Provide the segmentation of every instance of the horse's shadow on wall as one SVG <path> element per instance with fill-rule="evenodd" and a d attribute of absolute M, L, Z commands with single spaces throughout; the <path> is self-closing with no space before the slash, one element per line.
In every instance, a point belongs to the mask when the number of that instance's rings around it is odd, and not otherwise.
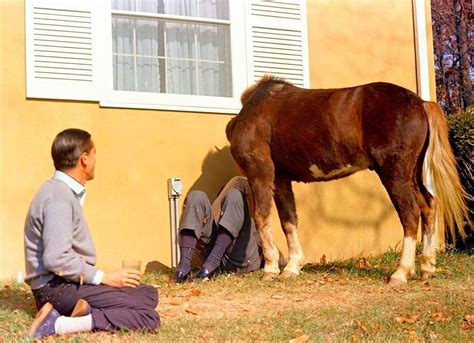
<path fill-rule="evenodd" d="M 228 145 L 221 148 L 214 146 L 203 159 L 201 170 L 201 174 L 193 183 L 190 187 L 188 192 L 199 190 L 205 192 L 212 203 L 217 196 L 219 192 L 230 179 L 238 174 L 238 169 L 230 152 L 230 146 Z M 158 261 L 151 261 L 146 266 L 145 272 L 170 271 L 170 268 Z"/>
<path fill-rule="evenodd" d="M 212 203 L 217 196 L 219 192 L 231 178 L 238 175 L 238 168 L 231 154 L 229 145 L 220 148 L 216 146 L 204 157 L 201 170 L 201 174 L 190 187 L 189 192 L 196 190 L 200 190 L 206 193 Z"/>

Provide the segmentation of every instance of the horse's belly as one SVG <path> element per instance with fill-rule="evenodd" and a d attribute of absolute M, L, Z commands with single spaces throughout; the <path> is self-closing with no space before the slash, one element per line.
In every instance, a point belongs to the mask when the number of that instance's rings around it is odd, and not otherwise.
<path fill-rule="evenodd" d="M 302 182 L 329 181 L 345 177 L 357 172 L 369 168 L 369 163 L 364 160 L 353 163 L 345 163 L 341 164 L 339 163 L 335 166 L 329 167 L 329 166 L 308 161 L 303 162 L 303 161 L 294 160 L 292 161 L 284 161 L 288 163 L 276 163 L 276 178 Z"/>
<path fill-rule="evenodd" d="M 364 170 L 369 166 L 365 165 L 352 165 L 348 164 L 336 169 L 325 172 L 321 169 L 315 164 L 313 164 L 308 168 L 315 182 L 316 181 L 328 181 L 337 179 L 345 177 L 350 175 L 358 171 Z"/>

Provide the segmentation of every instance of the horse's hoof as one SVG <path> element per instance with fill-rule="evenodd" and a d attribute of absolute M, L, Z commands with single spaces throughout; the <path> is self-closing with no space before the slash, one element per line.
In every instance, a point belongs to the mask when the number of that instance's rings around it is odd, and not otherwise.
<path fill-rule="evenodd" d="M 406 284 L 408 282 L 405 280 L 401 280 L 397 278 L 391 277 L 388 283 L 389 286 L 394 287 L 399 287 Z"/>
<path fill-rule="evenodd" d="M 262 278 L 263 281 L 269 281 L 274 279 L 279 276 L 278 275 L 277 273 L 265 272 L 264 273 L 264 274 Z"/>
<path fill-rule="evenodd" d="M 425 281 L 432 277 L 433 277 L 434 273 L 426 271 L 422 271 L 420 277 L 421 281 Z"/>
<path fill-rule="evenodd" d="M 278 277 L 283 278 L 294 278 L 298 277 L 299 274 L 289 271 L 285 270 L 280 274 L 280 276 Z"/>

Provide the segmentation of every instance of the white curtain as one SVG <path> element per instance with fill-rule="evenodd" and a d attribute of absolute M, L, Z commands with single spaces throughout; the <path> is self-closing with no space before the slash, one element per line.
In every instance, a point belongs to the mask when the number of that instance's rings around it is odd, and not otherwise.
<path fill-rule="evenodd" d="M 114 85 L 116 90 L 216 96 L 232 97 L 232 84 L 230 51 L 230 31 L 228 25 L 209 24 L 172 21 L 157 19 L 128 18 L 121 16 L 113 16 Z M 118 10 L 148 12 L 209 18 L 228 19 L 228 0 L 113 0 L 113 8 Z"/>

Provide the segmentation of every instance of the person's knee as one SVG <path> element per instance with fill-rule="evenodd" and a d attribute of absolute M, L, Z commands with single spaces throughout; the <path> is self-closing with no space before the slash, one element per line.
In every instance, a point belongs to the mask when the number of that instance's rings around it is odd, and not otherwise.
<path fill-rule="evenodd" d="M 186 198 L 186 202 L 187 204 L 194 203 L 199 203 L 206 200 L 207 198 L 207 194 L 202 191 L 196 190 L 189 193 Z"/>
<path fill-rule="evenodd" d="M 239 190 L 235 189 L 230 189 L 226 195 L 225 200 L 225 201 L 227 204 L 232 203 L 236 203 L 240 205 L 243 205 L 243 196 L 241 192 Z"/>

